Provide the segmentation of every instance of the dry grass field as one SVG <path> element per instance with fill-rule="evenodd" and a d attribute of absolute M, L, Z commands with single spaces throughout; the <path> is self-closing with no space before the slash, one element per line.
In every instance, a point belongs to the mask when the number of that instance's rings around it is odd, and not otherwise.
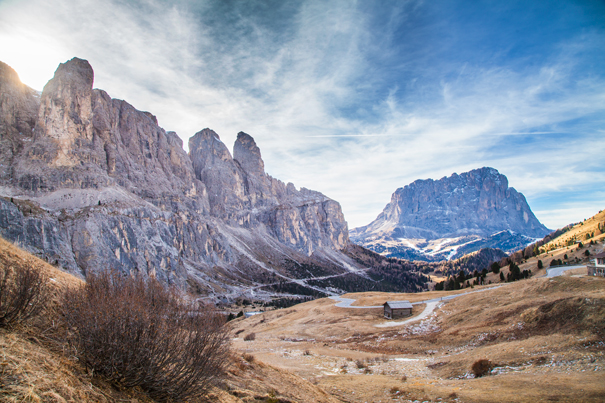
<path fill-rule="evenodd" d="M 210 401 L 225 403 L 250 402 L 411 402 L 415 401 L 452 402 L 600 402 L 605 400 L 605 279 L 585 277 L 581 269 L 571 275 L 554 278 L 534 278 L 489 289 L 485 286 L 451 292 L 431 292 L 416 294 L 395 294 L 370 292 L 345 295 L 358 301 L 353 305 L 379 305 L 388 300 L 408 300 L 413 302 L 454 294 L 464 294 L 448 302 L 439 303 L 435 311 L 425 319 L 400 326 L 381 328 L 375 326 L 387 322 L 382 316 L 382 309 L 356 309 L 335 307 L 335 301 L 326 298 L 230 322 L 233 339 L 233 351 L 227 378 L 210 394 Z M 0 330 L 0 402 L 152 402 L 141 390 L 120 390 L 87 371 L 56 342 L 38 329 L 24 327 L 14 331 Z M 35 267 L 46 273 L 56 293 L 63 287 L 81 286 L 81 280 L 64 273 L 7 242 L 0 240 L 0 264 L 15 267 Z M 474 377 L 473 364 L 486 359 L 485 377 Z M 413 315 L 419 315 L 427 304 L 414 305 Z M 603 249 L 599 241 L 593 248 L 595 253 Z M 531 258 L 524 265 L 536 265 L 536 258 Z M 584 252 L 563 249 L 573 256 Z"/>
<path fill-rule="evenodd" d="M 461 296 L 439 306 L 432 316 L 418 322 L 391 328 L 378 328 L 374 326 L 385 322 L 381 309 L 355 309 L 334 307 L 334 300 L 323 299 L 233 322 L 234 346 L 243 353 L 251 355 L 257 360 L 299 375 L 344 402 L 431 401 L 494 402 L 577 401 L 600 402 L 605 399 L 605 355 L 605 278 L 568 277 L 536 278 L 508 284 L 498 288 Z M 388 300 L 405 299 L 415 301 L 453 293 L 432 292 L 419 294 L 362 293 L 345 295 L 350 298 L 358 298 L 356 305 L 376 305 Z M 486 376 L 474 377 L 472 365 L 482 359 L 490 360 L 490 370 Z M 244 336 L 255 333 L 254 340 L 244 342 Z M 415 305 L 414 316 L 424 307 Z"/>
<path fill-rule="evenodd" d="M 561 248 L 566 246 L 567 242 L 571 240 L 580 241 L 585 244 L 591 240 L 589 239 L 602 238 L 598 235 L 602 235 L 599 226 L 603 229 L 605 226 L 605 211 L 600 211 L 600 212 L 589 218 L 573 226 L 570 230 L 558 237 L 552 240 L 543 246 L 544 249 L 548 250 L 552 248 Z"/>
<path fill-rule="evenodd" d="M 72 357 L 65 345 L 53 335 L 51 330 L 46 331 L 43 318 L 34 326 L 22 326 L 13 330 L 0 329 L 0 402 L 120 402 L 141 403 L 154 402 L 140 390 L 118 388 L 89 372 Z M 211 391 L 209 401 L 220 403 L 263 402 L 314 402 L 337 403 L 337 399 L 326 393 L 320 388 L 296 375 L 255 360 L 234 350 L 225 380 Z M 33 267 L 44 273 L 49 279 L 50 291 L 55 299 L 63 288 L 81 286 L 83 281 L 54 267 L 0 238 L 0 266 L 18 269 Z"/>

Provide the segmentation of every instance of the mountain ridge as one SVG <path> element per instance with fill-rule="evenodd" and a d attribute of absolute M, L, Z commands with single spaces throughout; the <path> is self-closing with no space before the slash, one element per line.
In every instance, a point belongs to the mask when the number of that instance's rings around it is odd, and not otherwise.
<path fill-rule="evenodd" d="M 152 113 L 138 110 L 125 101 L 111 98 L 105 91 L 93 88 L 94 72 L 87 61 L 75 58 L 60 65 L 40 96 L 19 82 L 17 74 L 8 65 L 0 64 L 0 89 L 3 101 L 0 117 L 0 140 L 9 152 L 2 153 L 4 173 L 0 182 L 0 234 L 72 273 L 83 276 L 88 272 L 110 268 L 143 273 L 217 297 L 252 291 L 255 287 L 284 281 L 305 284 L 287 262 L 318 267 L 323 274 L 365 276 L 364 268 L 343 252 L 349 241 L 348 228 L 339 203 L 320 193 L 281 182 L 265 173 L 260 150 L 251 135 L 240 132 L 231 153 L 215 132 L 204 128 L 189 140 L 189 153 L 184 151 L 182 141 L 176 133 L 162 129 Z"/>
<path fill-rule="evenodd" d="M 508 185 L 508 179 L 494 168 L 485 167 L 460 174 L 456 174 L 436 180 L 418 180 L 396 190 L 382 212 L 368 225 L 352 229 L 349 234 L 353 241 L 388 256 L 428 260 L 439 259 L 444 260 L 462 256 L 457 249 L 469 244 L 480 243 L 481 247 L 471 250 L 463 248 L 467 253 L 482 247 L 499 247 L 500 241 L 485 241 L 491 238 L 506 238 L 506 251 L 510 251 L 547 234 L 549 230 L 538 221 L 529 207 L 524 196 Z M 450 247 L 446 254 L 443 245 Z"/>

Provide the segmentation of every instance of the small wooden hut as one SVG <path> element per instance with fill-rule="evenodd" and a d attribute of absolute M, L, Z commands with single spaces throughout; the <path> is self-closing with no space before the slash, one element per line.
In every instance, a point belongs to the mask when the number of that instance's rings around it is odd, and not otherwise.
<path fill-rule="evenodd" d="M 390 319 L 395 319 L 410 316 L 412 315 L 412 304 L 408 301 L 388 301 L 383 304 L 384 308 L 384 314 L 385 318 Z"/>

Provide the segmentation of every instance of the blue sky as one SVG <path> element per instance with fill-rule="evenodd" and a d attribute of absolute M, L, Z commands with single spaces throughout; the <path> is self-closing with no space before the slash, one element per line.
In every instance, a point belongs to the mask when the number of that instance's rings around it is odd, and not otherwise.
<path fill-rule="evenodd" d="M 551 229 L 587 218 L 605 207 L 605 1 L 237 1 L 0 0 L 0 59 L 16 69 L 24 83 L 40 91 L 59 64 L 75 56 L 88 59 L 95 71 L 95 86 L 158 116 L 161 127 L 175 131 L 185 140 L 207 126 L 216 131 L 227 144 L 232 144 L 239 130 L 252 134 L 260 147 L 268 174 L 319 191 L 340 202 L 351 228 L 367 224 L 378 215 L 396 189 L 417 179 L 438 178 L 491 165 L 509 178 L 509 184 L 524 194 L 537 217 Z"/>

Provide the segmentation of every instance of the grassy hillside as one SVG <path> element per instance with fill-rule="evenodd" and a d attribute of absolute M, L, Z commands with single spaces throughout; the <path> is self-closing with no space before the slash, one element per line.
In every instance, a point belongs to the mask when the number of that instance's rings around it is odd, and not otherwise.
<path fill-rule="evenodd" d="M 382 402 L 391 401 L 524 402 L 547 401 L 570 402 L 602 402 L 605 397 L 605 278 L 585 277 L 586 269 L 580 269 L 556 278 L 541 277 L 554 259 L 571 264 L 587 262 L 586 250 L 591 256 L 604 250 L 605 234 L 596 234 L 605 219 L 605 213 L 600 213 L 544 244 L 546 252 L 519 260 L 520 270 L 532 270 L 533 278 L 512 283 L 500 283 L 499 275 L 489 272 L 485 280 L 501 287 L 477 286 L 472 289 L 407 294 L 379 292 L 352 293 L 345 296 L 358 300 L 354 305 L 380 305 L 388 300 L 408 300 L 413 302 L 456 294 L 462 295 L 449 302 L 438 303 L 434 312 L 423 319 L 407 324 L 390 327 L 375 327 L 388 322 L 382 317 L 382 308 L 364 309 L 337 308 L 333 300 L 325 298 L 247 318 L 240 318 L 228 323 L 234 340 L 226 378 L 210 392 L 209 400 L 221 403 L 254 402 Z M 0 329 L 0 402 L 154 402 L 139 389 L 121 388 L 86 370 L 70 353 L 64 342 L 54 337 L 46 317 L 38 322 L 12 330 Z M 0 238 L 0 266 L 18 269 L 33 267 L 48 275 L 51 295 L 50 308 L 64 289 L 83 286 L 83 281 L 63 272 Z M 485 376 L 475 378 L 476 363 L 486 364 Z M 421 314 L 428 304 L 414 305 L 413 316 Z M 386 258 L 383 262 L 384 270 L 394 267 Z M 574 242 L 584 237 L 582 248 Z M 538 271 L 539 259 L 545 267 Z M 501 269 L 506 275 L 509 267 Z"/>
<path fill-rule="evenodd" d="M 551 251 L 574 245 L 578 242 L 581 242 L 585 244 L 590 242 L 590 240 L 602 240 L 605 235 L 605 211 L 600 211 L 599 213 L 583 221 L 572 226 L 568 231 L 556 238 L 551 240 L 542 247 L 542 252 Z"/>
<path fill-rule="evenodd" d="M 439 306 L 433 314 L 425 319 L 406 325 L 382 328 L 374 326 L 387 322 L 382 316 L 382 309 L 361 309 L 337 308 L 333 300 L 322 299 L 301 304 L 288 309 L 261 314 L 234 324 L 240 338 L 235 341 L 235 347 L 267 363 L 289 370 L 317 384 L 340 400 L 350 402 L 408 401 L 517 402 L 551 401 L 570 402 L 601 402 L 605 397 L 605 387 L 601 381 L 605 376 L 605 278 L 560 277 L 555 279 L 537 278 L 506 284 L 500 287 L 461 296 Z M 359 300 L 354 305 L 381 305 L 384 301 L 406 299 L 412 301 L 464 292 L 460 290 L 454 292 L 437 292 L 416 294 L 358 293 L 346 295 Z M 483 359 L 489 360 L 491 371 L 484 377 L 473 377 L 473 363 Z M 423 311 L 424 305 L 414 305 L 414 316 Z M 245 341 L 243 336 L 255 333 L 255 340 Z"/>
<path fill-rule="evenodd" d="M 9 330 L 0 328 L 0 402 L 116 402 L 149 403 L 154 402 L 140 390 L 116 387 L 88 371 L 69 353 L 69 349 L 61 340 L 57 340 L 50 328 L 52 324 L 46 322 L 44 317 L 34 323 Z M 284 370 L 267 365 L 237 351 L 232 351 L 226 378 L 220 386 L 213 388 L 209 396 L 210 401 L 221 403 L 231 403 L 255 401 L 273 402 L 339 402 L 318 387 Z M 63 289 L 82 286 L 82 280 L 67 274 L 0 238 L 0 267 L 11 267 L 19 271 L 30 266 L 48 275 L 52 306 Z"/>

